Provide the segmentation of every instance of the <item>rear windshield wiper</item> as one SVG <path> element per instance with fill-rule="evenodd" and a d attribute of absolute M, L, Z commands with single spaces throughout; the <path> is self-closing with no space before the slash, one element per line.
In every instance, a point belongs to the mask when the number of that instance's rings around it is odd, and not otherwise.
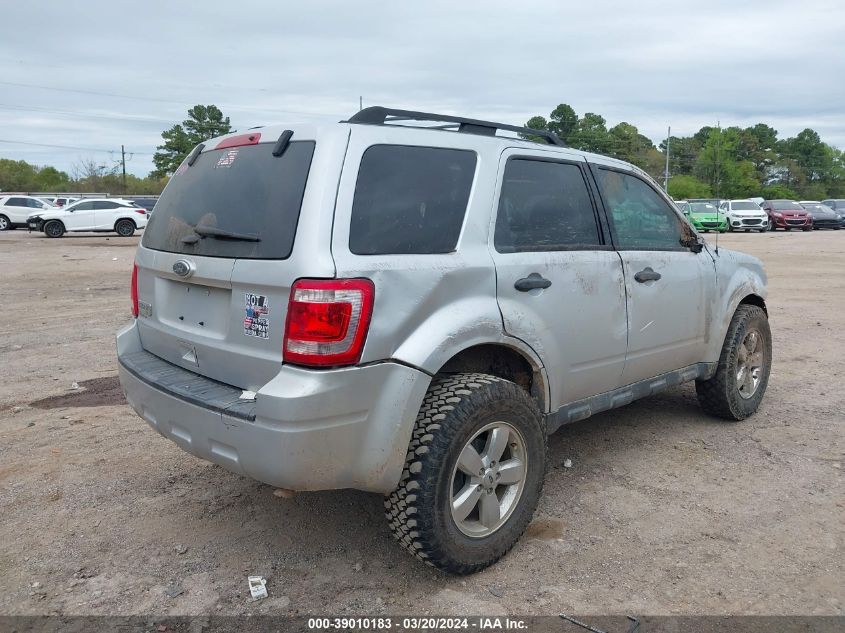
<path fill-rule="evenodd" d="M 260 236 L 253 234 L 239 233 L 203 225 L 198 225 L 192 229 L 195 235 L 189 235 L 181 239 L 181 242 L 186 244 L 195 243 L 203 237 L 213 237 L 223 239 L 229 239 L 242 241 L 257 242 L 261 241 Z"/>

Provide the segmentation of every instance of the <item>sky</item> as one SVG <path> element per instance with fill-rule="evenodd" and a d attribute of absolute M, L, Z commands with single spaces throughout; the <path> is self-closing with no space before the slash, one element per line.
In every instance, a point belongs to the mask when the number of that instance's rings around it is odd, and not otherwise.
<path fill-rule="evenodd" d="M 845 2 L 841 0 L 655 1 L 593 2 L 518 1 L 386 2 L 315 0 L 310 2 L 85 0 L 77 2 L 3 0 L 4 32 L 0 42 L 0 156 L 70 171 L 84 159 L 113 166 L 125 145 L 128 173 L 147 175 L 162 131 L 186 118 L 187 109 L 196 104 L 216 104 L 238 129 L 272 123 L 331 122 L 347 118 L 363 103 L 469 116 L 520 125 L 533 115 L 547 116 L 558 103 L 569 103 L 579 115 L 592 111 L 606 117 L 609 127 L 625 120 L 659 144 L 671 124 L 673 136 L 690 135 L 705 125 L 746 126 L 761 122 L 772 125 L 783 139 L 810 126 L 828 143 L 845 150 Z"/>

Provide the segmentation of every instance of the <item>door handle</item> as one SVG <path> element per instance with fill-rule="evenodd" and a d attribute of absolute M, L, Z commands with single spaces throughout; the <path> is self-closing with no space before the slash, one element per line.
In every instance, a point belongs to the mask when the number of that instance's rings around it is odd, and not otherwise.
<path fill-rule="evenodd" d="M 528 277 L 520 279 L 515 282 L 514 286 L 518 291 L 525 292 L 535 289 L 545 289 L 551 286 L 552 281 L 544 278 L 539 273 L 531 273 Z"/>
<path fill-rule="evenodd" d="M 642 283 L 649 281 L 656 281 L 661 278 L 661 274 L 656 272 L 650 267 L 646 267 L 645 269 L 635 274 L 634 278 L 637 282 Z"/>

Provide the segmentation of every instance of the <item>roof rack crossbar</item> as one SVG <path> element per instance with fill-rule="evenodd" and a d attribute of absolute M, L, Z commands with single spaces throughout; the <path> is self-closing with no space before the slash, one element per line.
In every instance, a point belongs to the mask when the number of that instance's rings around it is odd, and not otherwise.
<path fill-rule="evenodd" d="M 449 124 L 426 129 L 445 129 L 458 125 L 458 132 L 490 136 L 495 136 L 497 131 L 501 130 L 514 132 L 525 135 L 539 137 L 546 141 L 549 145 L 566 146 L 557 135 L 550 131 L 517 126 L 500 123 L 439 114 L 395 109 L 378 106 L 371 106 L 360 111 L 344 122 L 361 124 L 382 125 L 390 122 L 403 121 L 430 121 Z"/>

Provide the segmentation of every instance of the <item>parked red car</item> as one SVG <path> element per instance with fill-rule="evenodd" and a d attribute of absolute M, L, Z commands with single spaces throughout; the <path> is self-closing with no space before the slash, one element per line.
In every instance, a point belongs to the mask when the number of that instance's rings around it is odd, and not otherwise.
<path fill-rule="evenodd" d="M 781 228 L 788 231 L 794 228 L 809 231 L 813 228 L 812 216 L 796 201 L 786 200 L 766 200 L 761 205 L 769 217 L 769 226 L 772 231 Z"/>

